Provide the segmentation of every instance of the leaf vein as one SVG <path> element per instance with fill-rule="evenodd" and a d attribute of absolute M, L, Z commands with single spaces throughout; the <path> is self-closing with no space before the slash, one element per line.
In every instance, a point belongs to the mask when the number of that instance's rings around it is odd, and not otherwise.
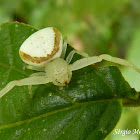
<path fill-rule="evenodd" d="M 29 123 L 35 120 L 48 116 L 52 115 L 61 111 L 63 111 L 77 107 L 84 106 L 88 104 L 91 104 L 96 102 L 100 102 L 109 101 L 116 100 L 116 99 L 106 99 L 104 100 L 100 100 L 96 101 L 98 100 L 94 101 L 86 102 L 82 103 L 78 103 L 71 106 L 67 107 L 57 110 L 56 110 L 52 112 L 46 113 L 32 118 L 17 122 L 9 124 L 3 125 L 0 126 L 0 131 L 2 129 L 18 126 L 24 124 Z M 117 101 L 118 100 L 120 99 L 117 99 Z"/>

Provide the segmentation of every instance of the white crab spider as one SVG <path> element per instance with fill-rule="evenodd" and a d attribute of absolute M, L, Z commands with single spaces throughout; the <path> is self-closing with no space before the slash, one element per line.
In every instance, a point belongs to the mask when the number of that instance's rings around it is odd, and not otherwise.
<path fill-rule="evenodd" d="M 67 43 L 66 39 L 65 38 L 64 42 L 61 34 L 57 29 L 52 27 L 48 27 L 40 30 L 36 32 L 27 38 L 23 43 L 20 48 L 19 53 L 21 58 L 25 63 L 29 64 L 28 67 L 30 69 L 39 71 L 41 72 L 34 73 L 29 76 L 29 77 L 19 80 L 12 81 L 7 84 L 0 92 L 0 98 L 3 96 L 15 86 L 21 86 L 28 85 L 30 86 L 35 85 L 46 84 L 50 82 L 54 83 L 54 85 L 61 86 L 65 86 L 65 84 L 70 82 L 72 75 L 72 71 L 74 71 L 90 65 L 93 64 L 100 62 L 103 60 L 105 60 L 120 64 L 126 66 L 132 67 L 137 71 L 140 73 L 140 69 L 136 66 L 128 61 L 105 54 L 103 54 L 99 56 L 94 56 L 90 57 L 84 52 L 78 50 L 74 50 L 70 52 L 65 61 L 64 59 L 66 51 Z M 75 53 L 77 53 L 84 57 L 86 57 L 76 61 L 72 64 L 70 64 L 72 58 Z"/>

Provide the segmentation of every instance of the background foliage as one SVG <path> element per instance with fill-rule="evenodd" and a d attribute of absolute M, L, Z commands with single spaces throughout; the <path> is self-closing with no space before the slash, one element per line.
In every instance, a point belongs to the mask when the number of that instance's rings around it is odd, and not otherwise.
<path fill-rule="evenodd" d="M 91 55 L 96 55 L 104 53 L 110 54 L 119 57 L 124 58 L 131 61 L 140 67 L 139 57 L 140 47 L 139 48 L 140 40 L 140 1 L 138 0 L 101 0 L 52 0 L 0 0 L 0 23 L 11 21 L 18 21 L 22 22 L 27 23 L 39 29 L 49 26 L 54 26 L 60 30 L 64 36 L 67 36 L 69 44 L 77 49 L 81 49 L 87 52 Z M 128 109 L 126 108 L 118 125 L 118 128 L 123 129 L 131 128 L 132 129 L 136 128 L 140 128 L 140 114 L 139 116 L 140 108 Z M 139 74 L 135 73 L 132 69 L 122 69 L 123 74 L 132 87 L 140 91 L 140 85 L 139 87 L 140 78 Z M 120 137 L 111 135 L 107 138 L 110 139 Z M 137 139 L 137 136 L 133 136 L 133 139 Z M 106 65 L 106 63 L 102 63 L 101 65 Z M 119 136 L 123 139 L 125 137 Z M 129 117 L 129 119 L 125 119 Z"/>

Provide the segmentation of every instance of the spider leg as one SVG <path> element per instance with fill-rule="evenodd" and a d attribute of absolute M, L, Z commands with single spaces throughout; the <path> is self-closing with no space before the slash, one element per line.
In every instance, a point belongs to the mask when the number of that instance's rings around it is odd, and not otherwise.
<path fill-rule="evenodd" d="M 38 67 L 30 65 L 25 66 L 28 68 L 26 69 L 29 69 L 39 71 L 45 71 L 45 68 L 43 67 Z"/>
<path fill-rule="evenodd" d="M 30 75 L 30 77 L 37 76 L 46 76 L 46 73 L 44 72 L 36 72 L 38 73 L 34 73 Z M 32 89 L 32 85 L 28 85 L 29 93 L 31 97 L 31 100 L 33 98 Z"/>
<path fill-rule="evenodd" d="M 122 65 L 129 67 L 131 67 L 135 69 L 136 71 L 140 73 L 140 68 L 137 67 L 137 66 L 130 62 L 126 60 L 120 58 L 114 57 L 111 56 L 106 54 L 103 54 L 99 56 L 101 59 L 112 62 Z"/>
<path fill-rule="evenodd" d="M 69 64 L 71 61 L 75 53 L 76 53 L 86 58 L 90 56 L 86 53 L 82 51 L 78 50 L 74 50 L 70 52 L 66 59 L 66 62 Z"/>
<path fill-rule="evenodd" d="M 29 76 L 31 77 L 36 76 L 46 76 L 46 73 L 44 72 L 39 72 L 35 73 L 33 73 Z"/>
<path fill-rule="evenodd" d="M 112 62 L 122 65 L 134 68 L 136 71 L 140 73 L 140 68 L 139 68 L 130 62 L 126 60 L 120 58 L 114 57 L 111 56 L 106 54 L 103 54 L 99 56 L 95 56 L 81 59 L 76 61 L 72 64 L 71 63 L 70 67 L 72 71 L 80 69 L 89 65 L 97 63 L 103 61 L 101 60 L 106 60 Z"/>
<path fill-rule="evenodd" d="M 66 53 L 67 47 L 67 38 L 65 37 L 63 41 L 62 53 L 60 57 L 64 59 Z"/>
<path fill-rule="evenodd" d="M 85 67 L 92 64 L 99 62 L 103 61 L 102 60 L 99 56 L 94 56 L 92 57 L 83 58 L 81 59 L 76 61 L 72 64 L 69 65 L 72 72 L 73 71 L 74 71 Z"/>
<path fill-rule="evenodd" d="M 15 86 L 19 86 L 30 85 L 36 85 L 45 84 L 51 82 L 53 82 L 46 76 L 34 76 L 30 77 L 19 80 L 12 81 L 7 84 L 0 92 L 0 98 L 3 96 Z"/>

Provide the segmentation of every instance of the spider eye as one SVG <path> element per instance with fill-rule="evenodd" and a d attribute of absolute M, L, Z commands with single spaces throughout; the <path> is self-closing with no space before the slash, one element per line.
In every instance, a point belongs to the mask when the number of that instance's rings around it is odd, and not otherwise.
<path fill-rule="evenodd" d="M 25 40 L 21 46 L 19 52 L 21 59 L 26 63 L 30 65 L 37 66 L 43 66 L 48 62 L 53 59 L 56 58 L 60 57 L 62 52 L 63 40 L 61 33 L 55 28 L 51 27 L 47 27 L 47 28 L 42 29 L 34 33 Z"/>

